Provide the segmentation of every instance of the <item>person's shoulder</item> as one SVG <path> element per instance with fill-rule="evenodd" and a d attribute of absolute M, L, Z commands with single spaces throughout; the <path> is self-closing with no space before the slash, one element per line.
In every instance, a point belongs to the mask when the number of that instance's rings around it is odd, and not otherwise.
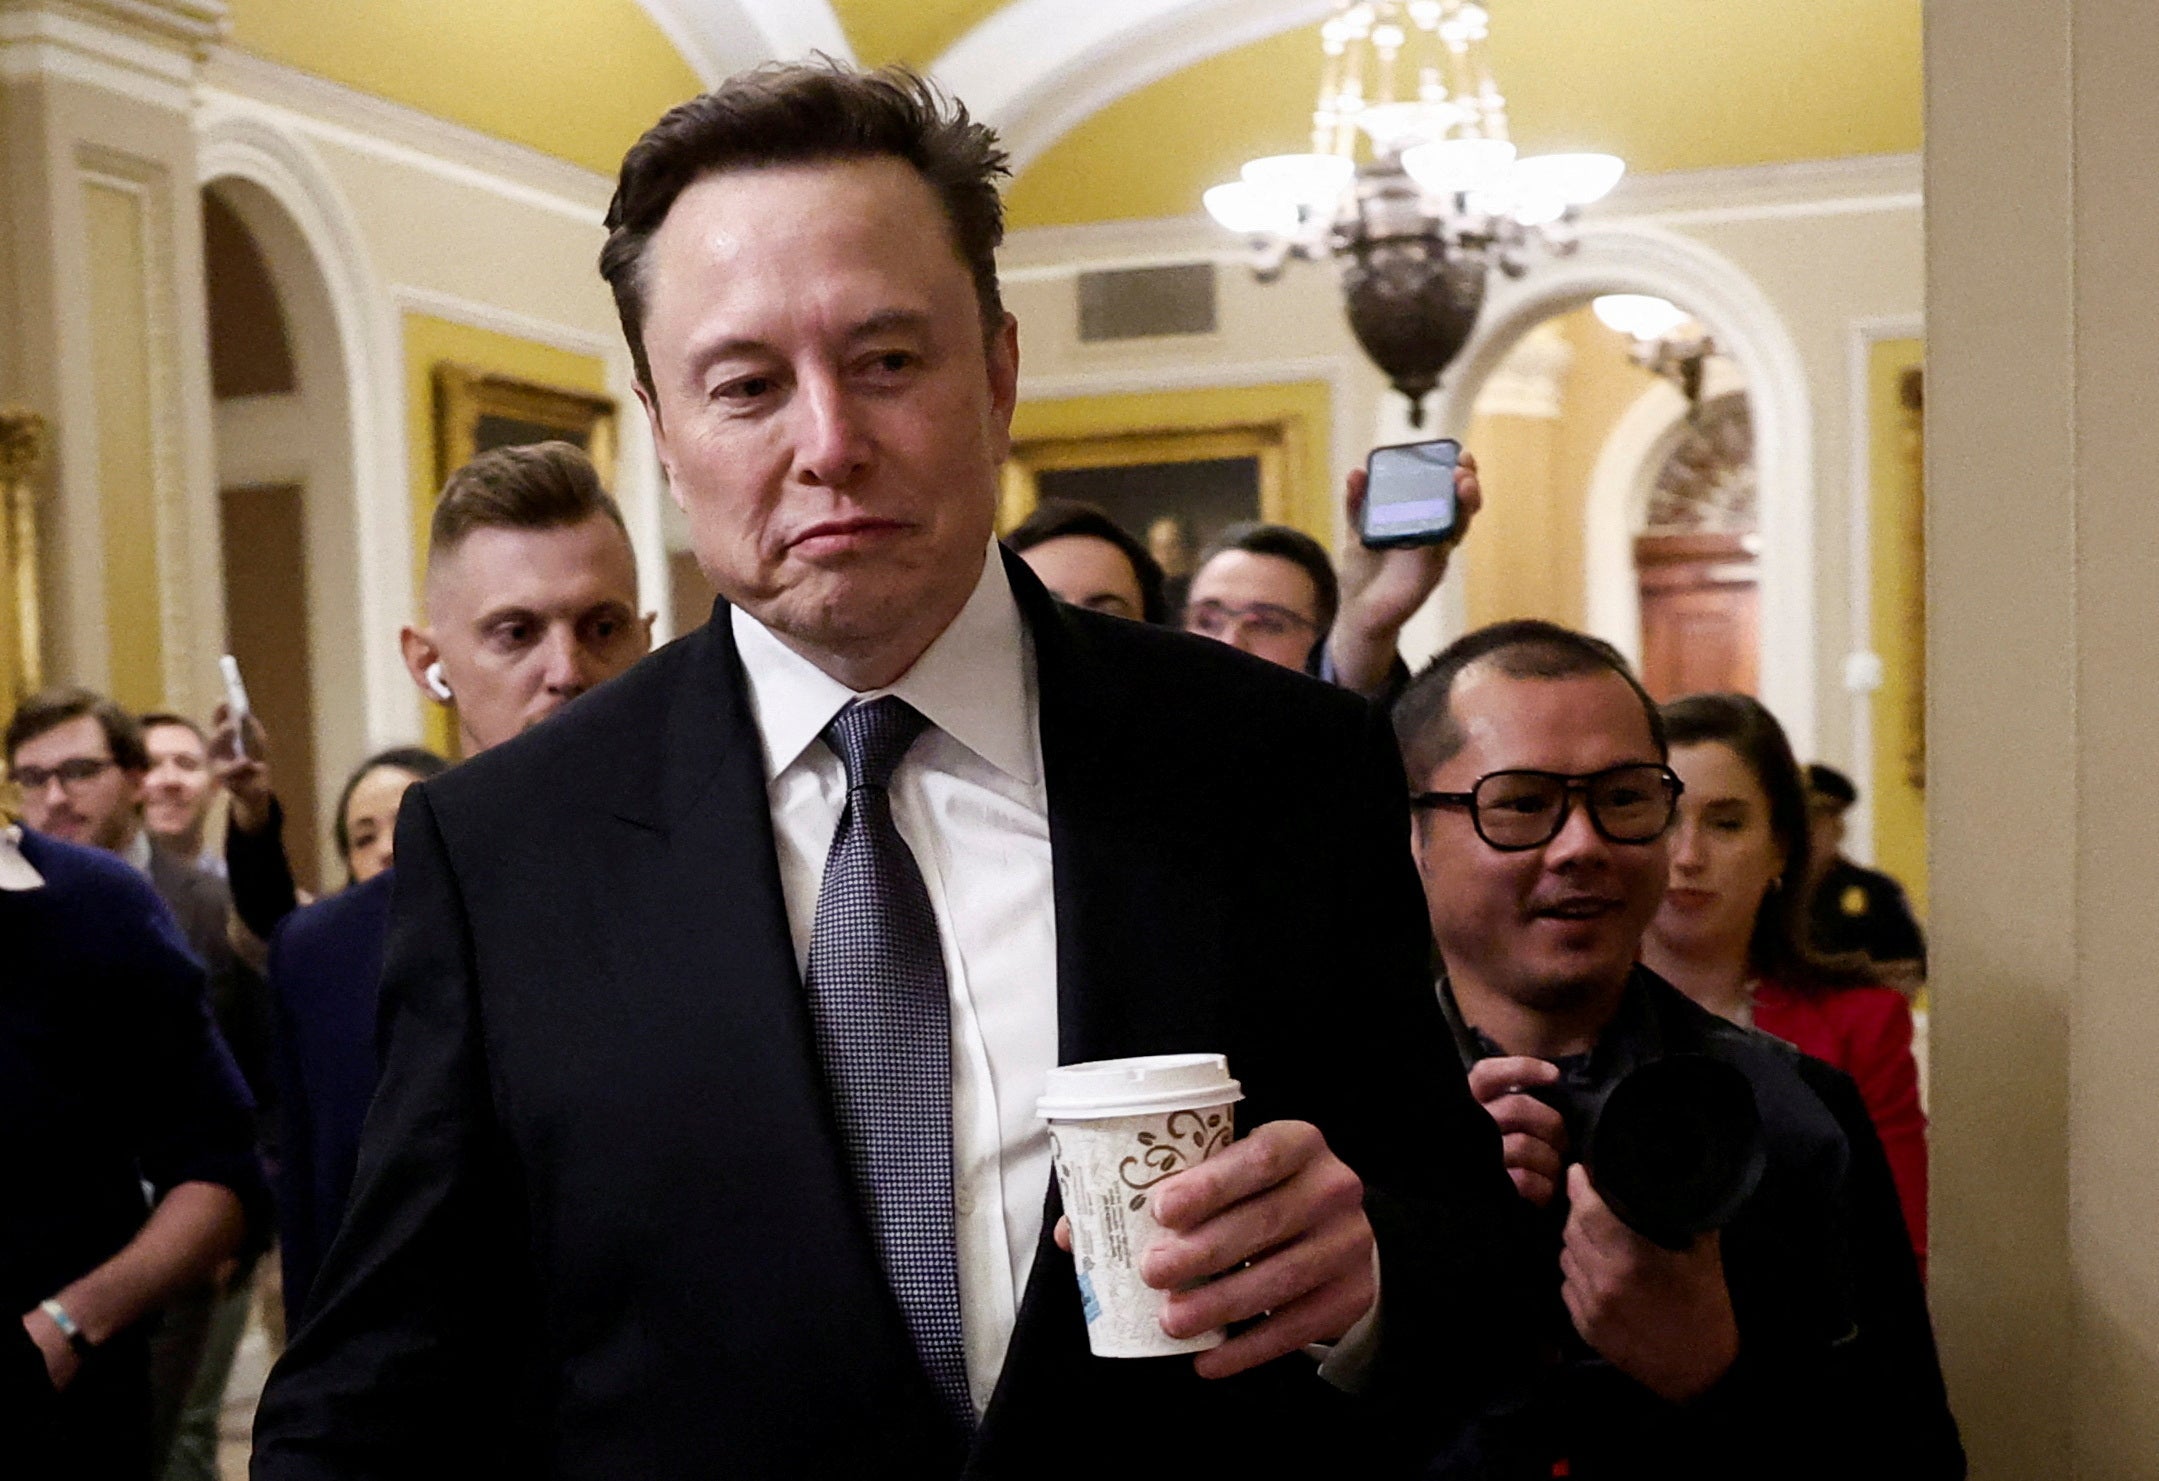
<path fill-rule="evenodd" d="M 22 832 L 20 846 L 24 857 L 45 879 L 44 889 L 54 892 L 50 898 L 62 898 L 78 892 L 147 901 L 155 896 L 149 882 L 133 867 L 110 851 L 65 842 L 25 827 Z"/>
<path fill-rule="evenodd" d="M 549 797 L 571 799 L 589 795 L 594 787 L 644 763 L 643 754 L 658 745 L 668 713 L 712 638 L 704 627 L 667 644 L 626 671 L 578 697 L 542 723 L 417 785 L 432 804 L 454 808 L 490 803 L 517 811 L 543 805 Z"/>
<path fill-rule="evenodd" d="M 386 870 L 364 883 L 356 884 L 296 909 L 279 925 L 276 936 L 280 944 L 305 947 L 324 940 L 342 937 L 357 924 L 385 918 L 394 883 L 393 871 Z"/>

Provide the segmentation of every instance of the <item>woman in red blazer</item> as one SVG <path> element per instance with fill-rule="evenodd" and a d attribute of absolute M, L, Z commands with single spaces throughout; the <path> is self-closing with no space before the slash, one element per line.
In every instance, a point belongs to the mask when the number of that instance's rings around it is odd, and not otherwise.
<path fill-rule="evenodd" d="M 1863 959 L 1825 959 L 1806 945 L 1806 806 L 1802 777 L 1780 724 L 1758 701 L 1737 694 L 1686 697 L 1663 707 L 1672 767 L 1685 785 L 1670 845 L 1670 872 L 1666 897 L 1644 939 L 1642 962 L 1713 1012 L 1771 1033 L 1843 1071 L 1856 1082 L 1887 1152 L 1913 1245 L 1924 1271 L 1926 1244 L 1926 1127 L 1912 1047 L 1912 1017 L 1901 993 L 1870 980 Z"/>

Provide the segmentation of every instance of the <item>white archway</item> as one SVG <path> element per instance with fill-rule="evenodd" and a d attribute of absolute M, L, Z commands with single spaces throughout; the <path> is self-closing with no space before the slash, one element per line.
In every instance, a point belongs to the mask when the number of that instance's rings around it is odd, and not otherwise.
<path fill-rule="evenodd" d="M 1075 126 L 1130 93 L 1206 59 L 1304 25 L 1316 25 L 1330 11 L 1330 0 L 1011 0 L 953 44 L 928 70 L 975 114 L 997 128 L 1018 175 Z"/>
<path fill-rule="evenodd" d="M 1478 390 L 1523 335 L 1545 320 L 1608 292 L 1650 293 L 1685 305 L 1706 325 L 1740 373 L 1754 418 L 1761 513 L 1762 697 L 1784 724 L 1796 749 L 1812 755 L 1817 739 L 1814 537 L 1813 408 L 1802 362 L 1782 319 L 1755 283 L 1734 264 L 1697 242 L 1644 225 L 1585 226 L 1573 255 L 1538 262 L 1523 279 L 1495 277 L 1478 327 L 1435 397 L 1433 421 L 1438 434 L 1460 436 L 1469 423 Z"/>
<path fill-rule="evenodd" d="M 353 215 L 329 175 L 304 141 L 245 106 L 213 100 L 199 121 L 198 183 L 233 208 L 258 244 L 287 315 L 311 442 L 305 466 L 307 522 L 314 578 L 310 646 L 315 666 L 318 764 L 327 778 L 371 749 L 420 735 L 420 709 L 394 638 L 413 610 L 413 541 L 407 483 L 400 342 L 393 306 L 380 287 Z"/>

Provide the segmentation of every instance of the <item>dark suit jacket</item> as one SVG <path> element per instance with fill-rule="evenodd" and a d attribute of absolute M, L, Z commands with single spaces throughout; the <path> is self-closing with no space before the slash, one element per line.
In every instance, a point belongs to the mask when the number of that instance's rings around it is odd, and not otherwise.
<path fill-rule="evenodd" d="M 390 872 L 291 913 L 274 932 L 270 946 L 269 978 L 276 1020 L 276 1078 L 281 1111 L 280 1156 L 276 1180 L 285 1302 L 294 1324 L 307 1314 L 309 1293 L 323 1255 L 339 1225 L 356 1168 L 362 1125 L 377 1082 L 376 1027 L 392 885 Z"/>
<path fill-rule="evenodd" d="M 1223 1051 L 1248 1092 L 1239 1123 L 1309 1119 L 1365 1180 L 1382 1251 L 1385 1337 L 1377 1394 L 1354 1401 L 1323 1384 L 1301 1353 L 1225 1383 L 1199 1381 L 1188 1362 L 1089 1358 L 1071 1261 L 1043 1235 L 998 1388 L 971 1446 L 945 1427 L 889 1294 L 831 1127 L 777 876 L 763 761 L 724 607 L 709 624 L 529 733 L 410 793 L 402 816 L 386 978 L 384 1079 L 368 1121 L 352 1206 L 315 1287 L 315 1310 L 271 1380 L 257 1419 L 257 1481 L 481 1474 L 591 1478 L 1099 1475 L 1104 1464 L 1278 1476 L 1332 1454 L 1341 1474 L 1367 1476 L 1380 1417 L 1439 1417 L 1468 1402 L 1504 1350 L 1529 1280 L 1493 1125 L 1469 1098 L 1432 994 L 1424 903 L 1407 856 L 1406 786 L 1383 720 L 1363 701 L 1201 640 L 1054 605 L 1022 564 L 1006 560 L 1036 647 L 1055 881 L 1060 1059 Z"/>
<path fill-rule="evenodd" d="M 227 935 L 232 903 L 227 885 L 216 875 L 162 845 L 152 843 L 148 878 L 179 924 L 184 939 L 205 968 L 209 1000 L 214 1019 L 257 1104 L 261 1139 L 274 1145 L 275 1088 L 271 1071 L 271 1027 L 268 989 L 263 977 L 236 954 Z"/>

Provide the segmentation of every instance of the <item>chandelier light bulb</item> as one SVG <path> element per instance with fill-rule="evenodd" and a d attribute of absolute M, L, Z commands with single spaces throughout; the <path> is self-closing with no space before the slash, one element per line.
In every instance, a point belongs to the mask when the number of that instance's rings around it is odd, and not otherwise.
<path fill-rule="evenodd" d="M 1366 106 L 1355 112 L 1355 122 L 1371 141 L 1374 151 L 1381 156 L 1390 155 L 1440 137 L 1461 118 L 1461 110 L 1453 104 L 1442 101 L 1399 101 Z"/>
<path fill-rule="evenodd" d="M 1428 194 L 1439 197 L 1468 193 L 1492 195 L 1507 189 L 1517 150 L 1508 140 L 1482 138 L 1459 138 L 1434 141 L 1405 150 L 1400 159 L 1405 172 Z"/>
<path fill-rule="evenodd" d="M 1210 216 L 1225 229 L 1246 236 L 1285 236 L 1295 232 L 1300 222 L 1296 203 L 1255 187 L 1247 181 L 1240 180 L 1212 187 L 1203 194 L 1203 203 Z"/>
<path fill-rule="evenodd" d="M 1351 159 L 1334 154 L 1307 154 L 1274 155 L 1246 162 L 1241 171 L 1243 182 L 1280 200 L 1320 213 L 1329 211 L 1354 181 L 1356 167 Z"/>
<path fill-rule="evenodd" d="M 1642 343 L 1651 343 L 1664 339 L 1692 318 L 1688 312 L 1667 300 L 1653 295 L 1631 294 L 1601 295 L 1593 300 L 1592 307 L 1598 319 L 1609 328 Z"/>
<path fill-rule="evenodd" d="M 1624 173 L 1624 162 L 1616 156 L 1598 153 L 1557 153 L 1526 157 L 1515 164 L 1512 183 L 1515 191 L 1525 201 L 1557 200 L 1563 207 L 1580 207 L 1596 202 L 1612 192 Z"/>

